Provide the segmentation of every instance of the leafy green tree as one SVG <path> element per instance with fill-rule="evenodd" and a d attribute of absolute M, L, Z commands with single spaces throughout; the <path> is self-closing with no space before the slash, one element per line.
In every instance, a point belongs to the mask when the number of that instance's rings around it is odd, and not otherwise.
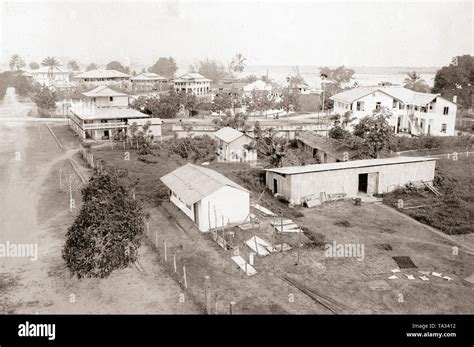
<path fill-rule="evenodd" d="M 388 120 L 391 116 L 390 111 L 383 106 L 382 109 L 374 111 L 373 115 L 364 117 L 354 126 L 353 135 L 362 138 L 369 156 L 373 158 L 378 158 L 382 151 L 389 148 L 394 136 L 392 127 L 389 125 Z"/>
<path fill-rule="evenodd" d="M 295 111 L 298 111 L 300 107 L 299 99 L 300 95 L 300 93 L 294 90 L 289 91 L 285 88 L 282 93 L 280 102 L 279 103 L 280 108 L 284 109 L 288 114 L 291 110 Z"/>
<path fill-rule="evenodd" d="M 74 71 L 79 71 L 80 69 L 79 65 L 78 64 L 75 60 L 71 60 L 73 61 L 69 61 L 67 65 L 68 69 Z"/>
<path fill-rule="evenodd" d="M 188 114 L 194 114 L 192 113 L 196 110 L 198 103 L 198 101 L 196 95 L 190 91 L 180 91 L 177 95 L 178 106 L 183 106 L 184 110 L 188 112 Z"/>
<path fill-rule="evenodd" d="M 41 108 L 47 110 L 54 110 L 56 107 L 56 101 L 58 101 L 58 98 L 56 93 L 49 88 L 44 86 L 42 86 L 37 90 L 35 95 L 33 96 L 33 100 L 39 108 Z"/>
<path fill-rule="evenodd" d="M 407 73 L 407 77 L 404 80 L 404 86 L 405 88 L 410 89 L 417 92 L 428 92 L 431 90 L 430 89 L 426 82 L 416 71 L 412 71 L 412 72 Z"/>
<path fill-rule="evenodd" d="M 93 63 L 91 63 L 86 67 L 86 71 L 89 71 L 96 70 L 100 67 L 97 64 L 92 62 Z"/>
<path fill-rule="evenodd" d="M 104 278 L 108 277 L 112 271 L 125 268 L 131 263 L 138 259 L 138 251 L 144 231 L 143 210 L 137 201 L 130 197 L 124 186 L 120 184 L 116 174 L 102 173 L 95 172 L 86 187 L 82 190 L 83 204 L 81 209 L 72 226 L 68 228 L 66 235 L 66 242 L 62 252 L 62 256 L 70 273 L 80 279 L 89 277 Z"/>
<path fill-rule="evenodd" d="M 32 70 L 36 70 L 40 68 L 40 65 L 36 62 L 32 62 L 29 64 L 29 68 Z"/>
<path fill-rule="evenodd" d="M 197 72 L 207 78 L 212 80 L 213 82 L 217 82 L 229 76 L 227 71 L 223 64 L 215 60 L 211 60 L 207 58 L 204 60 L 199 62 L 195 65 L 190 66 L 190 71 Z"/>
<path fill-rule="evenodd" d="M 10 58 L 9 62 L 9 66 L 11 70 L 15 70 L 18 71 L 22 69 L 22 68 L 26 66 L 26 64 L 22 58 L 17 54 L 15 54 Z"/>
<path fill-rule="evenodd" d="M 167 78 L 171 79 L 175 78 L 175 75 L 178 69 L 177 65 L 175 61 L 172 57 L 167 58 L 163 57 L 160 57 L 155 63 L 154 65 L 149 68 L 148 67 L 148 72 L 156 73 L 157 74 Z"/>
<path fill-rule="evenodd" d="M 460 56 L 454 57 L 452 63 L 447 66 L 442 67 L 435 75 L 433 93 L 439 93 L 444 97 L 452 101 L 454 95 L 458 96 L 458 104 L 467 109 L 472 108 L 473 106 L 474 70 L 474 56 L 469 55 Z"/>
<path fill-rule="evenodd" d="M 116 61 L 111 61 L 106 65 L 106 69 L 109 70 L 114 70 L 127 74 L 130 72 L 128 67 L 123 66 L 120 62 Z"/>
<path fill-rule="evenodd" d="M 214 119 L 213 122 L 220 127 L 231 127 L 238 130 L 245 131 L 248 127 L 246 123 L 248 116 L 242 113 L 238 113 L 234 115 L 227 113 L 226 116 L 219 118 Z"/>
<path fill-rule="evenodd" d="M 31 94 L 35 90 L 34 86 L 30 80 L 26 77 L 20 75 L 15 78 L 13 82 L 13 86 L 15 89 L 16 94 L 20 95 L 21 96 L 27 96 Z"/>
<path fill-rule="evenodd" d="M 152 115 L 153 117 L 164 118 L 175 118 L 180 110 L 180 98 L 176 92 L 172 89 L 166 94 L 164 94 L 159 97 L 154 96 L 148 97 L 139 97 L 139 99 L 132 103 L 132 108 L 136 109 L 146 114 Z"/>
<path fill-rule="evenodd" d="M 341 127 L 342 126 L 334 126 L 328 133 L 328 137 L 331 138 L 338 140 L 342 140 L 351 136 L 350 132 L 349 132 Z"/>
<path fill-rule="evenodd" d="M 353 69 L 349 69 L 342 66 L 332 69 L 325 67 L 321 68 L 320 75 L 324 84 L 324 108 L 329 109 L 333 107 L 333 102 L 330 97 L 342 91 L 346 85 L 350 82 L 355 72 Z"/>
<path fill-rule="evenodd" d="M 249 75 L 239 79 L 240 82 L 245 83 L 252 83 L 258 80 L 259 78 L 254 74 L 250 74 L 252 75 Z"/>
<path fill-rule="evenodd" d="M 214 98 L 211 105 L 211 108 L 213 112 L 221 113 L 232 108 L 232 96 L 227 93 L 218 93 Z"/>

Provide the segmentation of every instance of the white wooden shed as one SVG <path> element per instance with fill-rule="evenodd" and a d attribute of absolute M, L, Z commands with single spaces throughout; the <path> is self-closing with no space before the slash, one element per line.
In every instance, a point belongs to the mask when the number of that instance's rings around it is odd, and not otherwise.
<path fill-rule="evenodd" d="M 422 182 L 432 183 L 435 173 L 435 159 L 422 157 L 390 157 L 392 158 L 358 160 L 341 162 L 266 169 L 266 184 L 273 193 L 280 193 L 287 199 L 298 205 L 311 196 L 318 196 L 322 193 L 327 194 L 342 194 L 349 198 L 355 197 L 359 194 L 380 194 L 389 192 L 409 183 Z"/>
<path fill-rule="evenodd" d="M 161 177 L 161 181 L 170 189 L 170 201 L 172 202 L 191 219 L 193 220 L 201 231 L 205 232 L 211 229 L 243 222 L 249 214 L 250 208 L 250 192 L 221 174 L 213 170 L 189 163 Z"/>

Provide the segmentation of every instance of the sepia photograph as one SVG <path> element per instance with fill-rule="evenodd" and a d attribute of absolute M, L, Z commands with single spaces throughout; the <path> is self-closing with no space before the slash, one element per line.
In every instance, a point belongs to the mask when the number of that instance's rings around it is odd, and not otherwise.
<path fill-rule="evenodd" d="M 470 342 L 468 324 L 474 313 L 474 2 L 470 0 L 352 0 L 259 0 L 86 0 L 1 0 L 0 5 L 0 323 L 0 345 L 76 341 L 68 334 L 79 324 L 115 335 L 109 343 L 135 335 L 137 345 L 162 323 L 161 336 L 180 319 L 227 338 L 245 339 L 246 329 L 262 330 L 252 342 L 277 341 L 281 330 L 289 341 L 289 331 L 318 326 L 343 326 L 342 315 L 359 326 L 360 338 L 369 338 L 369 328 L 382 334 L 397 344 Z M 276 318 L 283 320 L 272 328 L 257 323 Z M 98 328 L 115 318 L 123 320 L 120 326 Z"/>

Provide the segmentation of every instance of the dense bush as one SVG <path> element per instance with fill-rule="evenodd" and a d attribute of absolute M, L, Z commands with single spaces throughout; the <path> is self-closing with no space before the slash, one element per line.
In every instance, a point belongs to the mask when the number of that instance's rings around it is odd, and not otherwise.
<path fill-rule="evenodd" d="M 189 159 L 193 161 L 210 161 L 214 160 L 216 156 L 216 152 L 214 140 L 207 136 L 198 136 L 200 137 L 189 138 L 191 137 L 181 138 L 175 138 L 167 142 L 168 150 L 180 156 L 184 159 Z"/>
<path fill-rule="evenodd" d="M 63 249 L 62 256 L 70 272 L 79 278 L 88 277 L 97 277 L 101 278 L 108 277 L 113 270 L 125 268 L 132 262 L 136 261 L 144 229 L 143 212 L 138 202 L 129 196 L 124 186 L 119 183 L 117 175 L 96 172 L 82 192 L 83 198 L 83 205 L 72 226 L 68 228 L 66 235 L 66 242 Z"/>

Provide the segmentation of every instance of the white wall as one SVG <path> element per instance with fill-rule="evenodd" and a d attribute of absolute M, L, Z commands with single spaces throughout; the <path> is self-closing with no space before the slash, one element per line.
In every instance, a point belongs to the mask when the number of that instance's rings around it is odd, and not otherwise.
<path fill-rule="evenodd" d="M 200 205 L 199 217 L 200 221 L 199 229 L 202 231 L 207 231 L 212 228 L 219 227 L 226 225 L 230 222 L 231 224 L 243 222 L 250 212 L 250 194 L 248 192 L 228 186 L 224 186 L 217 191 L 213 193 L 201 200 Z"/>
<path fill-rule="evenodd" d="M 95 100 L 95 106 L 98 107 L 121 107 L 125 108 L 128 107 L 129 99 L 128 101 L 128 96 L 115 96 L 111 98 L 113 99 L 111 102 L 109 96 L 105 97 L 96 97 Z"/>

